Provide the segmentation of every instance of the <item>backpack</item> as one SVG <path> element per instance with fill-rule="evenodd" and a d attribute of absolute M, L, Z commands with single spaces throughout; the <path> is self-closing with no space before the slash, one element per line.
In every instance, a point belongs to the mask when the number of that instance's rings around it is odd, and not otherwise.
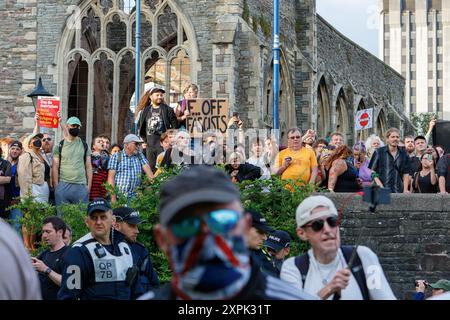
<path fill-rule="evenodd" d="M 363 267 L 360 259 L 358 253 L 356 253 L 351 271 L 356 280 L 362 294 L 364 300 L 370 300 L 369 292 L 367 286 L 366 279 Z M 305 284 L 306 277 L 309 269 L 310 262 L 308 253 L 303 254 L 303 255 L 295 257 L 295 264 L 300 272 L 302 280 L 302 288 L 304 288 Z M 341 246 L 342 252 L 347 263 L 348 264 L 351 258 L 353 251 L 357 249 L 353 246 Z"/>
<path fill-rule="evenodd" d="M 59 160 L 58 173 L 58 177 L 60 177 L 60 170 L 62 159 L 62 151 L 64 144 L 64 140 L 65 139 L 61 140 L 58 146 L 59 154 Z M 86 162 L 88 147 L 87 143 L 82 139 L 80 138 L 81 142 L 82 141 L 84 148 L 84 166 L 86 166 Z"/>

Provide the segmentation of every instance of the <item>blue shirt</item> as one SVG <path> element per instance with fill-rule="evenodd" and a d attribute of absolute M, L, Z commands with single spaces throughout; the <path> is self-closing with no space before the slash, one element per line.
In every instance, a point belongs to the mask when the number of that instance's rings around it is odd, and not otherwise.
<path fill-rule="evenodd" d="M 125 195 L 129 198 L 136 196 L 136 188 L 140 186 L 141 182 L 142 168 L 144 165 L 148 164 L 148 162 L 144 155 L 140 152 L 136 155 L 128 156 L 124 150 L 113 155 L 110 159 L 108 166 L 108 170 L 115 170 L 115 186 L 118 188 L 119 192 Z"/>
<path fill-rule="evenodd" d="M 20 189 L 17 185 L 16 187 L 16 179 L 18 162 L 15 163 L 15 164 L 11 166 L 11 176 L 12 174 L 11 180 L 9 185 L 11 198 L 12 199 L 19 197 L 20 197 Z"/>

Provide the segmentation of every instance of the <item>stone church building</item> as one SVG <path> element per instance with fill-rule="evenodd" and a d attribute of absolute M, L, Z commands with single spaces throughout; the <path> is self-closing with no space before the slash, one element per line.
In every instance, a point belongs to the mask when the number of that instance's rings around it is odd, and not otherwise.
<path fill-rule="evenodd" d="M 34 123 L 34 110 L 32 102 L 27 96 L 34 88 L 40 76 L 48 92 L 60 97 L 63 117 L 78 116 L 83 123 L 82 134 L 89 143 L 96 134 L 106 133 L 112 136 L 112 142 L 119 142 L 133 128 L 134 92 L 136 75 L 141 81 L 141 93 L 149 85 L 157 85 L 166 89 L 166 101 L 173 106 L 180 99 L 183 88 L 190 82 L 198 84 L 200 97 L 229 99 L 231 111 L 238 111 L 247 128 L 270 128 L 272 121 L 272 0 L 141 0 L 141 71 L 135 75 L 135 0 L 3 0 L 0 5 L 0 110 L 0 136 L 12 135 L 17 137 L 32 130 Z M 342 131 L 351 143 L 374 132 L 382 134 L 391 126 L 399 127 L 405 133 L 412 133 L 412 126 L 403 113 L 405 80 L 400 74 L 341 34 L 316 13 L 315 0 L 280 0 L 281 60 L 280 111 L 280 126 L 284 134 L 290 127 L 315 128 L 321 137 L 332 131 Z M 374 128 L 357 135 L 354 130 L 354 115 L 358 109 L 374 108 Z"/>

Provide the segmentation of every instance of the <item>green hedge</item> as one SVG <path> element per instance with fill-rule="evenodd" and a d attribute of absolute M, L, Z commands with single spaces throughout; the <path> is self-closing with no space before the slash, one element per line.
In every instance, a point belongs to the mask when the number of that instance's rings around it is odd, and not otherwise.
<path fill-rule="evenodd" d="M 314 191 L 310 185 L 300 187 L 296 186 L 290 181 L 284 181 L 274 177 L 268 180 L 247 181 L 239 184 L 243 204 L 246 209 L 253 209 L 261 212 L 273 228 L 288 231 L 293 240 L 291 248 L 291 255 L 296 255 L 307 250 L 307 243 L 300 241 L 296 235 L 295 210 L 299 203 Z M 158 248 L 153 238 L 152 230 L 154 225 L 158 223 L 159 219 L 158 211 L 160 186 L 165 181 L 178 173 L 178 169 L 169 172 L 165 172 L 154 179 L 150 185 L 146 180 L 138 191 L 138 195 L 129 205 L 140 212 L 141 217 L 148 222 L 141 225 L 139 239 L 150 251 L 154 266 L 162 282 L 170 280 L 171 276 L 168 262 L 165 256 Z M 56 208 L 48 204 L 36 203 L 31 197 L 27 197 L 14 207 L 18 208 L 24 212 L 23 224 L 28 227 L 32 226 L 37 230 L 41 230 L 43 218 L 56 214 Z M 86 204 L 75 205 L 66 204 L 61 206 L 62 218 L 73 228 L 73 239 L 75 240 L 86 234 L 88 230 L 84 222 L 86 214 Z M 118 200 L 114 207 L 124 205 L 127 201 L 125 197 L 118 195 Z M 108 191 L 117 193 L 115 189 Z M 41 246 L 38 251 L 44 250 Z"/>

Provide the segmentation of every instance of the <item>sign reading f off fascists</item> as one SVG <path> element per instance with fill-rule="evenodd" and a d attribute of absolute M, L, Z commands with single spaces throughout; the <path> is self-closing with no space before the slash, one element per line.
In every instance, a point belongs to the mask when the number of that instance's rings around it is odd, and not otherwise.
<path fill-rule="evenodd" d="M 373 108 L 369 109 L 366 109 L 360 110 L 356 113 L 355 120 L 355 130 L 360 130 L 369 129 L 373 127 Z"/>

